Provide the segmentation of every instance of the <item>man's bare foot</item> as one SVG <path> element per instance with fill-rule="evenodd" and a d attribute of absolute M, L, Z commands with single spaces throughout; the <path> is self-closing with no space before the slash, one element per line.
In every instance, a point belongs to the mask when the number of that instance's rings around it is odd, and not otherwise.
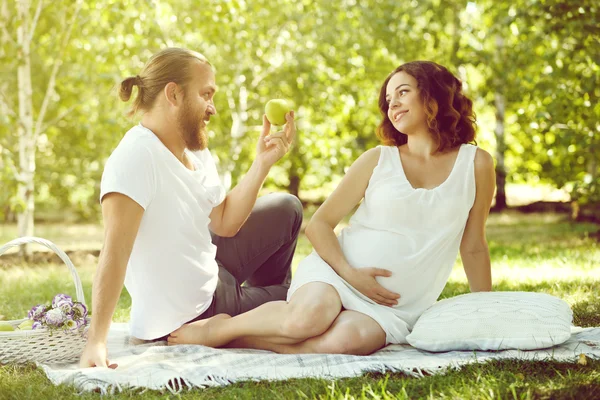
<path fill-rule="evenodd" d="M 210 347 L 221 347 L 227 344 L 228 342 L 223 336 L 219 334 L 218 326 L 220 321 L 231 318 L 231 316 L 224 314 L 218 314 L 210 318 L 189 323 L 182 326 L 170 334 L 167 340 L 169 345 L 188 344 L 198 344 Z"/>

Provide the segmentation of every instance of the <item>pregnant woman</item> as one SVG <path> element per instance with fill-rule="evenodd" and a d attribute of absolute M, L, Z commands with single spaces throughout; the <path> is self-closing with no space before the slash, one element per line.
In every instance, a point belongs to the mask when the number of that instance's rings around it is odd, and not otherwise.
<path fill-rule="evenodd" d="M 436 301 L 447 281 L 459 251 L 472 292 L 492 290 L 489 252 L 485 236 L 485 225 L 495 189 L 494 162 L 488 153 L 474 145 L 475 121 L 471 100 L 463 94 L 460 81 L 445 68 L 433 62 L 417 61 L 401 65 L 387 77 L 380 90 L 379 107 L 384 116 L 377 133 L 383 145 L 367 151 L 356 160 L 336 189 L 317 211 L 306 228 L 306 234 L 315 250 L 299 264 L 287 296 L 287 301 L 271 302 L 232 318 L 224 314 L 185 325 L 170 335 L 169 344 L 195 343 L 215 347 L 227 346 L 265 349 L 283 353 L 326 353 L 369 354 L 390 343 L 403 343 L 419 316 Z M 360 203 L 348 226 L 337 237 L 333 229 Z"/>

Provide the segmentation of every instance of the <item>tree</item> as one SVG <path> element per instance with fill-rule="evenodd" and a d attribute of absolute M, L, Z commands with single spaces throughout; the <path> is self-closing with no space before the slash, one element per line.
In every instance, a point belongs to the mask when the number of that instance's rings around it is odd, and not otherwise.
<path fill-rule="evenodd" d="M 45 93 L 37 111 L 34 106 L 32 62 L 37 62 L 31 52 L 38 25 L 44 6 L 43 1 L 39 0 L 34 11 L 29 0 L 21 0 L 15 3 L 16 18 L 14 24 L 16 31 L 16 38 L 12 38 L 6 29 L 3 33 L 4 41 L 12 42 L 16 49 L 16 60 L 18 103 L 18 113 L 10 107 L 5 91 L 7 84 L 2 89 L 3 105 L 16 120 L 18 143 L 18 163 L 15 169 L 15 179 L 17 183 L 17 208 L 18 230 L 19 236 L 26 236 L 33 235 L 34 229 L 34 181 L 36 166 L 36 151 L 39 138 L 46 130 L 48 126 L 60 120 L 61 116 L 52 121 L 46 121 L 46 115 L 49 108 L 54 103 L 56 78 L 62 64 L 81 5 L 81 1 L 77 2 L 73 8 L 65 6 L 61 13 L 60 18 L 66 22 L 59 31 L 59 40 L 55 42 L 57 57 L 50 60 L 50 73 L 47 80 Z M 2 9 L 3 18 L 11 14 L 7 4 L 3 2 Z"/>

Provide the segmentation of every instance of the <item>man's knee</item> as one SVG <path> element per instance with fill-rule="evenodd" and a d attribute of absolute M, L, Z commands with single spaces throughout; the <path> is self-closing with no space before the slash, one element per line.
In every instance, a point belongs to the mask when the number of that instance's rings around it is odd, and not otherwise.
<path fill-rule="evenodd" d="M 286 229 L 292 232 L 296 235 L 299 231 L 302 223 L 303 215 L 303 209 L 302 204 L 297 197 L 286 193 L 276 193 L 269 195 L 273 197 L 270 199 L 271 203 L 271 209 L 275 217 L 279 223 L 285 225 Z"/>

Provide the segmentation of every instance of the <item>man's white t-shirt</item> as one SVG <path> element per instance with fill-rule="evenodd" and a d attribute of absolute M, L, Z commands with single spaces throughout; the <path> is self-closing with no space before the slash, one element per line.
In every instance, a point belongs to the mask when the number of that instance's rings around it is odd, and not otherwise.
<path fill-rule="evenodd" d="M 193 153 L 186 150 L 187 155 L 194 165 L 195 171 L 188 170 L 163 144 L 154 133 L 140 124 L 129 130 L 108 159 L 102 176 L 100 200 L 107 194 L 114 192 L 125 194 L 145 209 L 127 267 L 125 285 L 132 299 L 130 328 L 132 336 L 142 339 L 155 339 L 168 334 L 202 313 L 210 306 L 217 283 L 218 271 L 216 260 L 216 246 L 212 243 L 209 228 L 211 210 L 225 199 L 225 190 L 218 175 L 214 161 L 208 149 Z"/>

